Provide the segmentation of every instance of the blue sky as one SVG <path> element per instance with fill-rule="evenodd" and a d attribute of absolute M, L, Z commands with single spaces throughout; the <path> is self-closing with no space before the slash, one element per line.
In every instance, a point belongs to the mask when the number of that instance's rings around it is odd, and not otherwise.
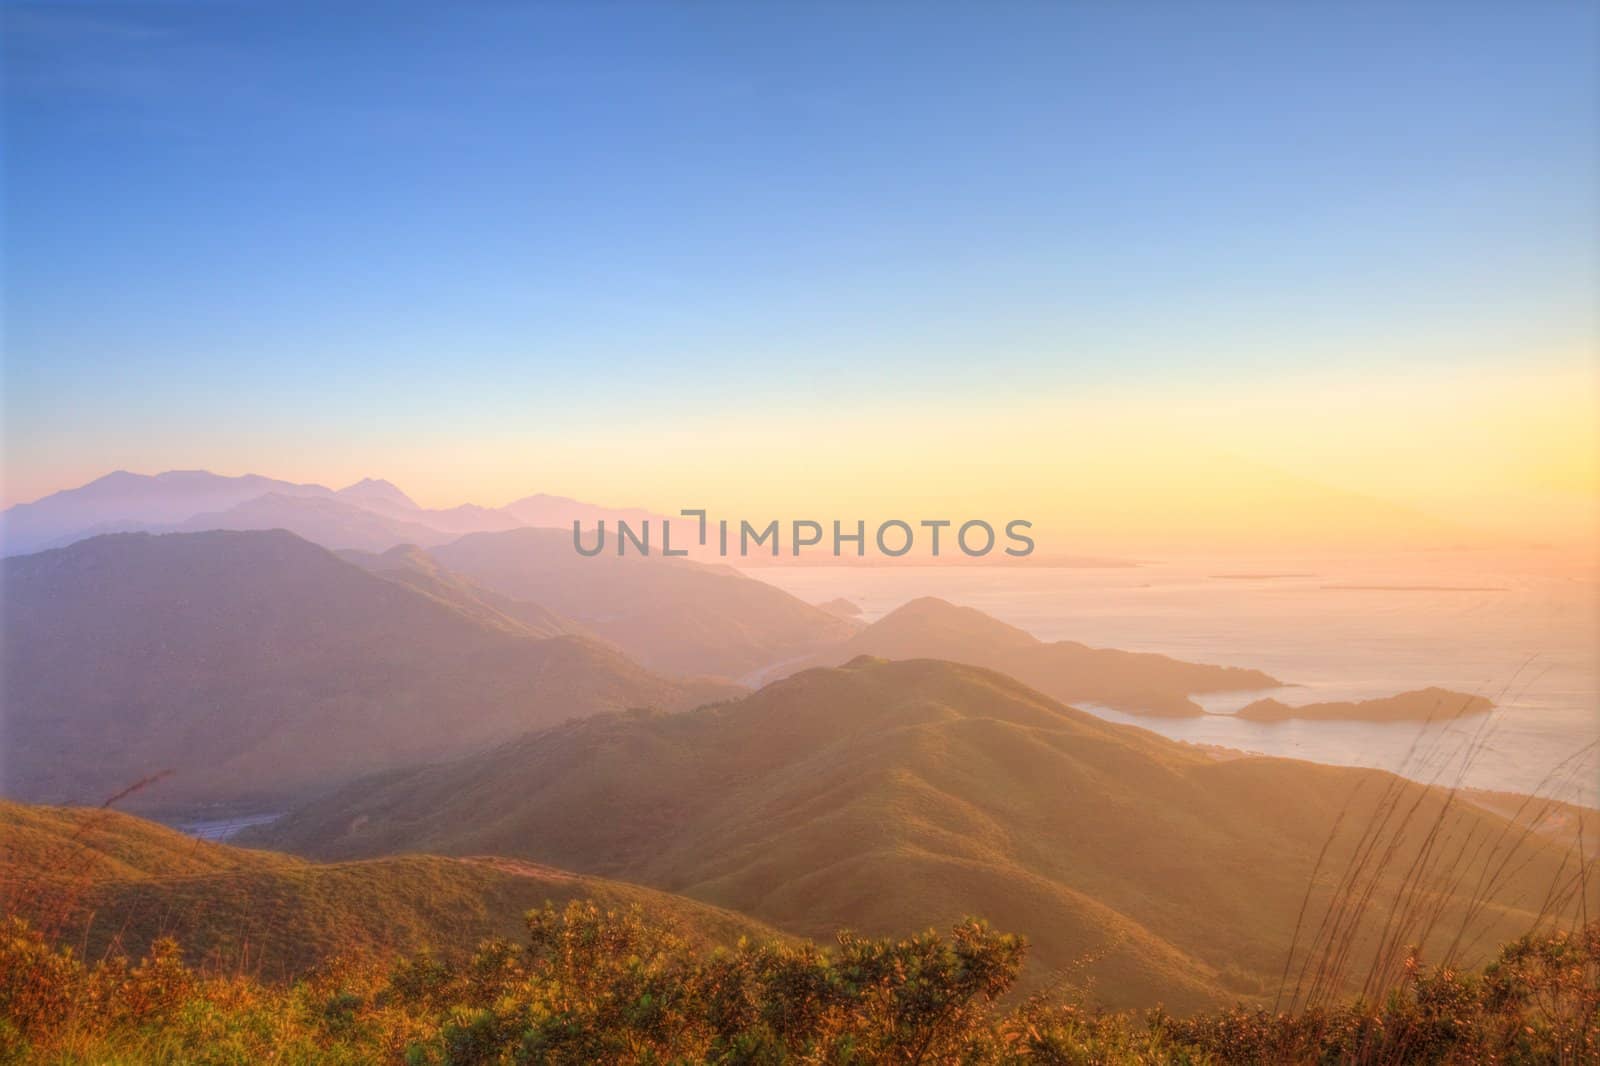
<path fill-rule="evenodd" d="M 591 433 L 740 406 L 786 412 L 825 402 L 867 420 L 880 404 L 995 403 L 1054 390 L 1272 378 L 1336 367 L 1358 376 L 1400 363 L 1445 372 L 1587 356 L 1595 333 L 1597 18 L 1594 4 L 882 5 L 253 5 L 179 3 L 5 7 L 6 499 L 25 499 L 108 468 L 272 463 L 274 443 L 296 437 L 376 463 L 397 440 L 494 439 L 536 447 L 535 427 Z"/>

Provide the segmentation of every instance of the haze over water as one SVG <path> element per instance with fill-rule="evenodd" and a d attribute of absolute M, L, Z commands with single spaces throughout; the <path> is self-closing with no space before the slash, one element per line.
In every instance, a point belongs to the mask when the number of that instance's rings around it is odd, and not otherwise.
<path fill-rule="evenodd" d="M 1326 763 L 1380 767 L 1441 784 L 1550 794 L 1600 805 L 1600 600 L 1593 572 L 1562 571 L 1537 553 L 1502 559 L 1479 551 L 1423 555 L 1163 560 L 1125 568 L 1087 569 L 972 567 L 768 567 L 757 575 L 813 603 L 841 596 L 856 602 L 870 622 L 916 596 L 934 595 L 984 611 L 1046 640 L 1072 640 L 1095 646 L 1162 653 L 1186 660 L 1260 668 L 1293 686 L 1277 690 L 1196 698 L 1210 711 L 1229 712 L 1266 695 L 1290 704 L 1379 697 L 1434 685 L 1494 699 L 1496 711 L 1446 724 L 1317 721 L 1252 722 L 1217 714 L 1194 718 L 1132 716 L 1102 707 L 1084 707 L 1110 720 L 1133 723 L 1176 739 Z"/>

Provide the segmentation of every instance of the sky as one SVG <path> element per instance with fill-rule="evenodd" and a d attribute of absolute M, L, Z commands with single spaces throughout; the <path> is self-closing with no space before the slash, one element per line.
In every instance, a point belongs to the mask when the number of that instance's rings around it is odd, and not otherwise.
<path fill-rule="evenodd" d="M 4 6 L 4 503 L 29 500 L 116 469 L 203 468 L 328 483 L 387 476 L 427 505 L 498 504 L 538 491 L 665 510 L 707 505 L 748 515 L 1032 517 L 1065 549 L 1150 541 L 1495 540 L 1584 544 L 1596 533 L 1600 334 L 1600 6 L 1544 4 L 454 4 L 450 5 L 8 4 Z"/>

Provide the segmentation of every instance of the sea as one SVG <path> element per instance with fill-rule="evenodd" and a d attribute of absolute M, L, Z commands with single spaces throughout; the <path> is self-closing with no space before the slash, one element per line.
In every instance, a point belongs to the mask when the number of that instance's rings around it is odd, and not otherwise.
<path fill-rule="evenodd" d="M 774 566 L 748 572 L 812 603 L 844 597 L 857 605 L 868 623 L 918 596 L 931 595 L 983 611 L 1047 641 L 1072 640 L 1093 646 L 1155 652 L 1190 661 L 1258 668 L 1287 683 L 1283 689 L 1202 696 L 1196 701 L 1217 714 L 1191 718 L 1153 718 L 1082 703 L 1082 710 L 1195 744 L 1332 764 L 1378 767 L 1434 784 L 1542 795 L 1600 807 L 1600 584 L 1595 571 L 1537 552 L 1503 555 L 1466 551 L 1383 556 L 1193 557 L 1143 561 L 1122 566 Z M 1491 713 L 1438 724 L 1292 720 L 1268 723 L 1237 719 L 1226 714 L 1267 695 L 1292 705 L 1380 697 L 1429 685 L 1485 696 L 1497 705 Z"/>

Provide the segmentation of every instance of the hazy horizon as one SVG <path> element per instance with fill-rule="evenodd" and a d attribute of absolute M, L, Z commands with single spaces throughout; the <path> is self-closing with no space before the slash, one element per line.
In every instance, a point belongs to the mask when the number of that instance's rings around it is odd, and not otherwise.
<path fill-rule="evenodd" d="M 336 484 L 387 476 L 425 505 L 495 504 L 535 491 L 665 511 L 699 505 L 747 515 L 1023 513 L 1077 550 L 1138 550 L 1176 535 L 1212 547 L 1549 543 L 1580 549 L 1597 534 L 1597 105 L 1593 6 L 1389 8 L 1053 8 L 877 10 L 480 8 L 375 22 L 344 11 L 17 5 L 6 7 L 5 505 L 34 499 L 114 470 L 210 469 Z"/>
<path fill-rule="evenodd" d="M 220 471 L 199 466 L 145 471 L 118 468 L 7 506 L 32 505 L 121 473 L 150 479 L 163 474 L 199 474 L 231 479 L 251 476 L 338 493 L 372 481 L 391 484 L 424 511 L 479 507 L 496 510 L 530 497 L 547 496 L 605 510 L 629 511 L 674 519 L 691 528 L 696 520 L 679 516 L 684 504 L 706 509 L 712 521 L 725 518 L 736 532 L 742 519 L 760 526 L 776 518 L 788 538 L 788 523 L 798 519 L 866 525 L 870 556 L 872 532 L 880 522 L 900 518 L 914 527 L 923 519 L 985 519 L 999 529 L 1014 517 L 1028 521 L 1037 544 L 1035 561 L 1104 559 L 1111 562 L 1135 560 L 1144 555 L 1168 558 L 1197 554 L 1271 559 L 1345 552 L 1363 556 L 1410 555 L 1426 568 L 1429 555 L 1448 557 L 1463 552 L 1487 552 L 1494 558 L 1545 556 L 1579 574 L 1600 565 L 1584 515 L 1587 498 L 1573 500 L 1567 526 L 1531 528 L 1449 521 L 1406 504 L 1339 489 L 1236 460 L 1230 470 L 1259 478 L 1259 484 L 1195 480 L 1159 491 L 1140 481 L 1109 485 L 1104 470 L 1089 478 L 1107 496 L 1095 502 L 1083 496 L 1068 497 L 1078 514 L 1064 520 L 1048 501 L 1062 499 L 1059 488 L 1029 507 L 1021 494 L 931 494 L 911 499 L 929 502 L 926 510 L 902 510 L 918 503 L 884 504 L 880 496 L 866 492 L 817 497 L 845 501 L 845 505 L 794 506 L 804 496 L 756 495 L 754 499 L 775 505 L 768 511 L 719 507 L 702 492 L 675 499 L 655 489 L 638 498 L 602 498 L 586 492 L 557 492 L 540 483 L 513 490 L 509 497 L 478 499 L 456 493 L 433 499 L 417 496 L 398 480 L 369 472 L 348 482 L 315 475 L 288 477 L 261 470 Z M 1227 523 L 1242 514 L 1249 515 L 1254 536 L 1243 535 Z M 1120 511 L 1125 525 L 1109 529 L 1096 510 Z M 1331 528 L 1323 524 L 1330 509 L 1343 509 L 1344 522 Z M 982 501 L 977 509 L 958 510 L 966 500 Z M 1128 512 L 1142 508 L 1137 522 L 1126 523 Z M 108 512 L 104 517 L 113 521 L 132 517 Z M 927 547 L 924 531 L 913 555 Z"/>

